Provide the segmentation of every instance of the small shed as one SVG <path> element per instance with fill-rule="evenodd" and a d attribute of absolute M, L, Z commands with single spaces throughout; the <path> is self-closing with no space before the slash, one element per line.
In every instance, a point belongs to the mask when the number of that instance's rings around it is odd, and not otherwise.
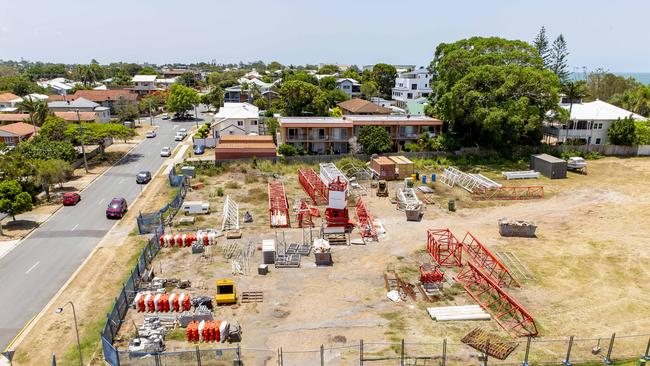
<path fill-rule="evenodd" d="M 386 180 L 394 180 L 396 173 L 396 164 L 390 159 L 386 157 L 381 156 L 376 158 L 371 161 L 371 169 L 378 175 L 379 179 Z"/>
<path fill-rule="evenodd" d="M 415 171 L 413 162 L 407 158 L 403 156 L 393 156 L 389 158 L 395 163 L 396 167 L 396 174 L 400 179 L 403 178 L 410 177 Z"/>
<path fill-rule="evenodd" d="M 547 177 L 551 179 L 563 179 L 567 177 L 567 163 L 566 161 L 550 155 L 546 154 L 540 154 L 536 155 L 531 155 L 531 169 L 538 172 Z"/>

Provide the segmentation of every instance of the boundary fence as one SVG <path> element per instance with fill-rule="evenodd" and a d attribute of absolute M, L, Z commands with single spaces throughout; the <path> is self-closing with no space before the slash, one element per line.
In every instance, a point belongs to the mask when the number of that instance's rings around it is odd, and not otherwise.
<path fill-rule="evenodd" d="M 176 175 L 174 166 L 170 171 L 169 178 L 170 185 L 173 187 L 180 187 L 172 200 L 159 210 L 155 212 L 145 213 L 140 212 L 136 219 L 137 223 L 138 231 L 140 235 L 153 233 L 157 228 L 163 226 L 165 223 L 165 219 L 173 218 L 182 205 L 186 192 L 185 180 L 183 176 Z"/>

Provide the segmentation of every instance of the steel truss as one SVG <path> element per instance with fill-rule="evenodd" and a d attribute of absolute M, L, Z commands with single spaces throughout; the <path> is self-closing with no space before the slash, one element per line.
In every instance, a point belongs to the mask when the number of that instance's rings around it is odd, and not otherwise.
<path fill-rule="evenodd" d="M 237 230 L 240 228 L 239 221 L 239 215 L 238 204 L 234 201 L 230 199 L 227 194 L 225 201 L 224 200 L 223 214 L 222 231 Z"/>
<path fill-rule="evenodd" d="M 355 211 L 357 218 L 359 222 L 360 233 L 363 238 L 371 238 L 378 242 L 378 235 L 376 230 L 374 226 L 374 220 L 362 199 L 358 199 L 355 207 Z"/>
<path fill-rule="evenodd" d="M 269 208 L 270 227 L 290 227 L 289 210 L 283 183 L 278 181 L 269 181 L 268 186 Z"/>
<path fill-rule="evenodd" d="M 458 267 L 462 266 L 462 242 L 457 239 L 449 229 L 429 229 L 427 232 L 427 249 L 433 258 L 440 266 L 449 267 Z"/>
<path fill-rule="evenodd" d="M 484 274 L 490 277 L 498 286 L 505 287 L 520 287 L 520 285 L 514 278 L 506 266 L 477 239 L 468 231 L 462 241 L 463 249 L 467 256 L 472 259 L 475 265 L 483 270 Z"/>
<path fill-rule="evenodd" d="M 327 187 L 313 169 L 298 169 L 298 175 L 299 181 L 302 187 L 312 200 L 315 205 L 322 205 L 328 203 L 328 189 Z"/>

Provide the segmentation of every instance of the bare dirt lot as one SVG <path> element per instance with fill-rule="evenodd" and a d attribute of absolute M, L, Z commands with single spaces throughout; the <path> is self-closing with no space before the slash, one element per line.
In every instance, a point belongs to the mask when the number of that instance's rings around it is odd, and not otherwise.
<path fill-rule="evenodd" d="M 449 228 L 460 238 L 469 230 L 493 252 L 506 251 L 514 253 L 530 270 L 534 277 L 518 289 L 508 289 L 508 293 L 534 316 L 542 338 L 563 339 L 570 335 L 589 338 L 607 337 L 613 332 L 623 335 L 647 332 L 650 327 L 650 242 L 650 197 L 646 183 L 650 181 L 650 159 L 633 158 L 627 159 L 607 158 L 589 162 L 589 176 L 571 173 L 566 180 L 506 181 L 499 179 L 499 172 L 485 169 L 481 172 L 506 185 L 541 184 L 546 189 L 543 200 L 504 202 L 475 202 L 465 191 L 435 183 L 432 204 L 427 205 L 422 222 L 406 222 L 404 212 L 396 210 L 390 198 L 380 198 L 371 193 L 363 197 L 373 215 L 387 230 L 378 241 L 365 245 L 337 246 L 332 249 L 334 263 L 333 267 L 315 267 L 313 255 L 302 258 L 301 268 L 271 269 L 267 276 L 257 275 L 256 267 L 261 261 L 261 240 L 284 234 L 287 242 L 301 241 L 302 232 L 293 225 L 294 229 L 272 230 L 268 225 L 266 181 L 273 175 L 284 182 L 290 207 L 299 197 L 307 197 L 298 184 L 294 166 L 262 166 L 256 170 L 247 165 L 232 165 L 220 174 L 201 172 L 193 182 L 203 182 L 205 187 L 188 193 L 186 200 L 208 200 L 211 204 L 211 214 L 197 217 L 195 228 L 221 228 L 221 207 L 227 194 L 239 204 L 240 215 L 249 210 L 254 215 L 254 224 L 243 224 L 241 247 L 250 240 L 256 249 L 250 261 L 250 269 L 245 275 L 233 275 L 231 263 L 222 256 L 223 236 L 208 259 L 191 253 L 189 248 L 165 248 L 152 266 L 158 276 L 192 281 L 193 287 L 186 291 L 193 295 L 214 296 L 216 279 L 234 277 L 239 291 L 264 291 L 264 302 L 215 308 L 215 319 L 237 320 L 243 327 L 242 349 L 257 350 L 244 352 L 244 359 L 262 365 L 268 360 L 275 360 L 276 350 L 317 350 L 321 344 L 332 346 L 359 342 L 399 342 L 402 338 L 412 343 L 437 343 L 446 338 L 455 343 L 476 325 L 502 335 L 507 335 L 495 322 L 459 322 L 437 323 L 431 320 L 424 309 L 429 306 L 475 304 L 462 289 L 450 288 L 446 300 L 433 304 L 422 301 L 391 302 L 386 296 L 383 273 L 391 264 L 406 281 L 416 282 L 418 265 L 426 247 L 426 230 L 430 228 Z M 538 224 L 537 237 L 530 239 L 500 237 L 496 221 L 502 217 L 531 220 Z M 143 315 L 130 310 L 120 332 L 122 350 L 134 333 L 133 323 L 142 324 Z M 353 347 L 328 354 L 328 364 L 351 364 L 359 355 Z M 312 364 L 318 355 L 313 353 L 286 354 L 288 364 Z M 195 347 L 178 336 L 166 341 L 167 350 L 189 349 Z M 558 360 L 566 346 L 565 342 L 536 353 Z M 370 348 L 378 354 L 395 353 L 395 347 L 387 344 Z M 469 355 L 450 345 L 459 364 L 466 364 Z M 446 205 L 451 197 L 457 200 L 457 212 L 449 212 Z M 440 173 L 439 167 L 433 167 L 421 173 Z M 579 346 L 589 350 L 595 345 L 593 341 Z M 396 182 L 388 187 L 393 197 Z M 200 346 L 215 348 L 214 343 Z M 359 238 L 356 229 L 351 238 Z"/>

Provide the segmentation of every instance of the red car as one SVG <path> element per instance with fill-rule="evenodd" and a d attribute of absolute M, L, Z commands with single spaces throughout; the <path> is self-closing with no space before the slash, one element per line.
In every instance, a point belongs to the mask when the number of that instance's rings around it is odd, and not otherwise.
<path fill-rule="evenodd" d="M 125 213 L 126 213 L 128 209 L 126 199 L 119 197 L 121 198 L 113 198 L 109 204 L 106 210 L 106 217 L 110 219 L 111 218 L 122 218 Z"/>
<path fill-rule="evenodd" d="M 62 202 L 64 206 L 76 205 L 81 199 L 81 196 L 77 193 L 64 193 L 62 198 Z"/>

